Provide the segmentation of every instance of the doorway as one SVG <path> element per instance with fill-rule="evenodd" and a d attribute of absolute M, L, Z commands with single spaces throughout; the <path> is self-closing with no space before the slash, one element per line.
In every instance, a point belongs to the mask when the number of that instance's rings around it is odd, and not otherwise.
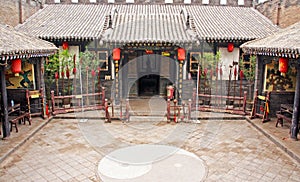
<path fill-rule="evenodd" d="M 160 76 L 159 75 L 151 74 L 150 75 L 146 75 L 140 78 L 139 77 L 138 84 L 138 89 L 139 87 L 138 95 L 141 96 L 149 96 L 158 95 L 159 93 L 159 80 Z"/>

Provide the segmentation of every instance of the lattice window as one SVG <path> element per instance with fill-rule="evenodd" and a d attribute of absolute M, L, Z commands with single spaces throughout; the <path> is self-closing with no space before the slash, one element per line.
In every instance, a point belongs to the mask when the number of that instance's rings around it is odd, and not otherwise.
<path fill-rule="evenodd" d="M 108 71 L 108 51 L 99 51 L 99 62 L 101 67 L 101 71 Z"/>
<path fill-rule="evenodd" d="M 200 52 L 191 52 L 190 55 L 190 72 L 194 72 L 194 73 L 198 71 L 198 67 L 200 56 Z"/>

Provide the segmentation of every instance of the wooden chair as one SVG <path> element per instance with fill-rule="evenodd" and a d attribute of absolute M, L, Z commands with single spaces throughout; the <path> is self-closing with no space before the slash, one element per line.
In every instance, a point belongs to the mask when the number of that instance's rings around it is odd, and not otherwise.
<path fill-rule="evenodd" d="M 250 119 L 257 118 L 262 118 L 262 122 L 265 122 L 270 120 L 269 117 L 269 110 L 270 96 L 270 92 L 267 92 L 265 96 L 261 95 L 258 95 L 258 91 L 257 89 L 255 93 L 254 100 Z"/>
<path fill-rule="evenodd" d="M 29 112 L 25 110 L 21 110 L 20 104 L 15 105 L 17 106 L 11 107 L 10 108 L 8 114 L 9 114 L 8 119 L 9 122 L 11 127 L 10 126 L 10 131 L 12 131 L 12 128 L 15 127 L 16 131 L 17 133 L 18 131 L 18 127 L 17 125 L 22 123 L 23 121 L 23 124 L 26 124 L 26 119 L 29 123 L 29 125 L 31 125 L 31 121 L 30 114 Z"/>
<path fill-rule="evenodd" d="M 32 116 L 42 116 L 40 117 L 45 118 L 45 112 L 44 114 L 45 109 L 44 108 L 44 104 L 43 89 L 39 89 L 41 90 L 35 90 L 29 91 L 31 90 L 26 90 L 26 95 L 28 108 L 28 112 L 30 115 L 30 121 Z"/>

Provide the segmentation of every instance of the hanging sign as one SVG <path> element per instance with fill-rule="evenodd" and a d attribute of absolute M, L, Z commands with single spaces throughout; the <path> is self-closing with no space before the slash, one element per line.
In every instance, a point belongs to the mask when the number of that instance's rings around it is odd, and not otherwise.
<path fill-rule="evenodd" d="M 168 56 L 170 56 L 170 52 L 162 52 L 162 56 L 170 57 Z"/>

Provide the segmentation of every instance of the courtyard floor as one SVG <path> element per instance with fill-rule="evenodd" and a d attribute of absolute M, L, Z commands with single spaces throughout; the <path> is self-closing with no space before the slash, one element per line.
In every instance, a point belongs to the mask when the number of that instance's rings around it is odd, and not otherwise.
<path fill-rule="evenodd" d="M 129 122 L 114 121 L 110 123 L 104 123 L 103 111 L 88 111 L 88 112 L 68 114 L 47 120 L 34 118 L 32 126 L 24 125 L 19 126 L 19 133 L 12 132 L 9 139 L 0 141 L 1 162 L 0 167 L 0 181 L 144 181 L 281 181 L 300 181 L 300 169 L 299 165 L 300 147 L 299 141 L 293 141 L 289 139 L 288 126 L 275 128 L 275 119 L 262 124 L 260 119 L 251 120 L 236 116 L 208 112 L 199 114 L 199 121 L 188 123 L 167 123 L 163 117 L 146 117 L 134 118 Z"/>

